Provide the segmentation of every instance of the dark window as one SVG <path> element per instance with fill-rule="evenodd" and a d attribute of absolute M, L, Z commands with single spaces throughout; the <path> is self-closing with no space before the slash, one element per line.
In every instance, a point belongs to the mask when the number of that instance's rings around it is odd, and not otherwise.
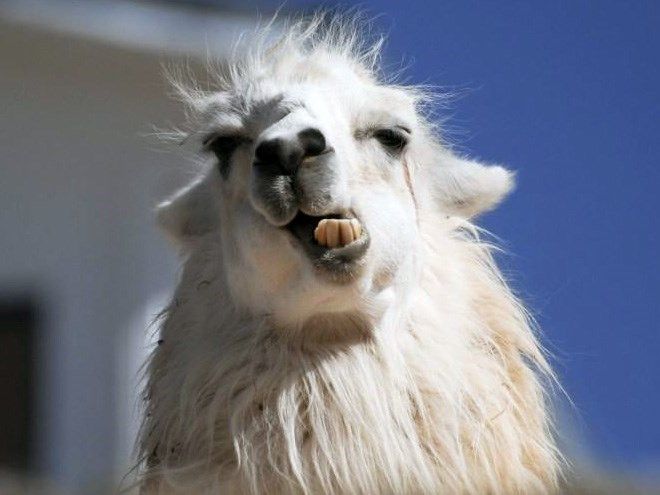
<path fill-rule="evenodd" d="M 28 300 L 0 300 L 0 469 L 28 470 L 32 467 L 32 441 L 34 382 L 34 336 L 36 328 L 36 313 L 33 304 Z"/>

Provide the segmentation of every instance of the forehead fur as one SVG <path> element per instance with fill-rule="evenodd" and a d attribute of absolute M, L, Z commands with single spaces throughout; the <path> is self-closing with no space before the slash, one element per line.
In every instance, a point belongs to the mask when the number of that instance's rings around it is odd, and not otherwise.
<path fill-rule="evenodd" d="M 245 113 L 256 102 L 272 99 L 306 85 L 331 90 L 363 102 L 368 101 L 374 108 L 361 109 L 368 112 L 378 112 L 378 102 L 385 102 L 388 110 L 402 114 L 415 115 L 428 102 L 430 95 L 419 87 L 399 85 L 383 72 L 381 64 L 381 53 L 384 37 L 369 37 L 369 24 L 358 16 L 341 16 L 326 14 L 318 14 L 310 18 L 286 21 L 285 25 L 277 28 L 271 23 L 242 38 L 237 44 L 229 60 L 209 65 L 209 85 L 204 89 L 190 77 L 181 77 L 181 73 L 172 75 L 171 79 L 178 94 L 192 111 L 191 117 L 214 115 L 221 113 Z M 358 93 L 369 92 L 369 99 Z"/>

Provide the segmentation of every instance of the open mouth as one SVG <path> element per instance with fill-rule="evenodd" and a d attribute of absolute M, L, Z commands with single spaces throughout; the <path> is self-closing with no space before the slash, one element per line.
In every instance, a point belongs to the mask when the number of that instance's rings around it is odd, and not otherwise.
<path fill-rule="evenodd" d="M 317 267 L 348 274 L 353 272 L 369 246 L 369 237 L 366 230 L 358 218 L 351 212 L 344 214 L 332 214 L 320 216 L 312 216 L 299 211 L 292 221 L 282 228 L 287 230 L 300 242 L 310 258 Z"/>

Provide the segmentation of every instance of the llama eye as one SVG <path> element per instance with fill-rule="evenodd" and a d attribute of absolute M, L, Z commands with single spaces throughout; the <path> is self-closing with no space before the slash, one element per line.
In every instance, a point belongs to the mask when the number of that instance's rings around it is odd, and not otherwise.
<path fill-rule="evenodd" d="M 223 179 L 228 177 L 230 166 L 230 159 L 232 154 L 241 143 L 246 141 L 245 137 L 233 135 L 225 136 L 215 135 L 207 138 L 203 143 L 205 150 L 214 154 L 218 160 L 218 167 Z"/>
<path fill-rule="evenodd" d="M 242 141 L 241 137 L 237 136 L 211 136 L 204 141 L 204 148 L 209 151 L 215 154 L 219 160 L 226 160 Z"/>
<path fill-rule="evenodd" d="M 377 129 L 373 135 L 381 144 L 389 150 L 395 152 L 400 152 L 404 149 L 408 142 L 408 137 L 402 130 L 391 128 Z"/>

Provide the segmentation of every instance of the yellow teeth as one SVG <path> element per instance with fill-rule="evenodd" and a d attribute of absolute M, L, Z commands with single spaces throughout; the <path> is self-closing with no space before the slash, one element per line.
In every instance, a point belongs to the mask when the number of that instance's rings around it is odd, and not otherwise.
<path fill-rule="evenodd" d="M 315 239 L 319 245 L 332 248 L 341 247 L 349 244 L 356 240 L 360 237 L 362 231 L 360 222 L 356 219 L 322 219 L 318 224 L 314 232 Z"/>

